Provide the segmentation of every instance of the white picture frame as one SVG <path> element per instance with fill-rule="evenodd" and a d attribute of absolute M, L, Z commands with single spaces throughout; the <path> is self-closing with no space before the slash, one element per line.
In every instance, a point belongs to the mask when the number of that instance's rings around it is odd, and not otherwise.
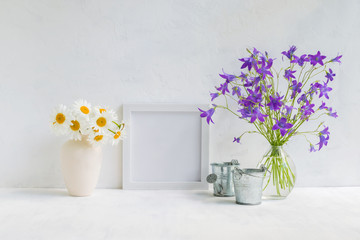
<path fill-rule="evenodd" d="M 127 136 L 123 142 L 123 189 L 148 189 L 189 190 L 203 190 L 208 189 L 208 184 L 205 180 L 209 170 L 209 127 L 205 120 L 200 118 L 200 113 L 198 107 L 206 109 L 208 105 L 168 104 L 125 104 L 123 107 L 123 113 L 124 121 L 128 123 Z"/>

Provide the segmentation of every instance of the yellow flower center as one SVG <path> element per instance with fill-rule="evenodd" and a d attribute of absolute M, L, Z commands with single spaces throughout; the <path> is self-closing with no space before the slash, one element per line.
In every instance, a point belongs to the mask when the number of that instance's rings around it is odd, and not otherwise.
<path fill-rule="evenodd" d="M 72 125 L 69 127 L 74 131 L 78 131 L 80 128 L 80 124 L 77 120 L 73 120 L 71 121 Z"/>
<path fill-rule="evenodd" d="M 81 112 L 85 114 L 89 114 L 89 110 L 88 107 L 84 106 L 81 106 L 80 109 Z"/>
<path fill-rule="evenodd" d="M 103 139 L 103 135 L 98 135 L 94 137 L 94 140 L 98 142 L 102 140 Z"/>
<path fill-rule="evenodd" d="M 92 128 L 94 133 L 95 131 L 95 133 L 98 132 L 99 132 L 99 130 L 94 128 L 93 126 Z"/>
<path fill-rule="evenodd" d="M 58 113 L 56 116 L 56 121 L 58 124 L 62 124 L 65 122 L 65 118 L 66 119 L 64 114 L 62 113 Z"/>
<path fill-rule="evenodd" d="M 114 135 L 114 139 L 118 139 L 121 135 L 121 132 L 119 131 Z"/>
<path fill-rule="evenodd" d="M 104 127 L 106 124 L 106 119 L 103 117 L 99 117 L 96 122 L 99 127 Z"/>
<path fill-rule="evenodd" d="M 101 108 L 99 109 L 100 113 L 106 112 L 106 109 Z"/>

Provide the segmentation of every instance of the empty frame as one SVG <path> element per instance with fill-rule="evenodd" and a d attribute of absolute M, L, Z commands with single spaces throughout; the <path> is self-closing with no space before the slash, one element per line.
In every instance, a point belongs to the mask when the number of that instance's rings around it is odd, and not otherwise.
<path fill-rule="evenodd" d="M 124 141 L 123 156 L 123 189 L 209 189 L 206 181 L 206 177 L 208 173 L 209 155 L 209 131 L 207 123 L 200 118 L 197 107 L 205 107 L 197 105 L 132 104 L 130 105 L 124 105 L 123 112 L 125 122 L 129 123 L 127 137 Z"/>

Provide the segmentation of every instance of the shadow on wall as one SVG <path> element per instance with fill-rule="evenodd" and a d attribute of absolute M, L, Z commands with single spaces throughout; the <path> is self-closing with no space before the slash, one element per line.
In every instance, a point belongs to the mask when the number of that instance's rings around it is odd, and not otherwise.
<path fill-rule="evenodd" d="M 116 147 L 117 147 L 117 151 L 116 151 L 118 155 L 119 167 L 119 187 L 121 189 L 123 189 L 123 180 L 122 182 L 123 176 L 123 145 L 121 141 Z M 124 120 L 123 119 L 123 105 L 122 105 L 118 108 L 117 113 L 120 121 Z M 129 123 L 127 122 L 124 124 L 128 125 Z"/>
<path fill-rule="evenodd" d="M 113 146 L 110 142 L 102 147 L 103 153 L 103 158 L 102 167 L 98 183 L 96 188 L 108 188 L 117 189 L 122 188 L 122 153 L 123 149 L 122 147 L 122 143 L 120 140 L 120 144 Z M 122 106 L 118 108 L 113 108 L 118 116 L 118 120 L 121 122 L 123 120 L 123 116 L 122 111 L 123 107 Z"/>
<path fill-rule="evenodd" d="M 119 143 L 117 151 L 119 158 L 120 163 L 119 164 L 119 172 L 120 174 L 119 181 L 120 179 L 119 183 L 120 189 L 123 189 L 123 180 L 122 182 L 123 176 L 123 146 L 122 142 L 120 143 Z M 117 113 L 119 117 L 119 119 L 123 120 L 123 105 L 121 105 L 118 109 Z M 124 124 L 128 125 L 129 123 L 127 122 Z"/>

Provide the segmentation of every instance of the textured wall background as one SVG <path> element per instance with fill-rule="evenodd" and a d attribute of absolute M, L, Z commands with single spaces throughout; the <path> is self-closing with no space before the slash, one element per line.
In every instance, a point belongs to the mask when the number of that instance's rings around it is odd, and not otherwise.
<path fill-rule="evenodd" d="M 107 104 L 120 112 L 123 103 L 209 103 L 209 90 L 220 81 L 218 74 L 223 66 L 227 72 L 240 73 L 240 64 L 236 59 L 245 54 L 245 48 L 254 46 L 280 58 L 280 52 L 293 44 L 297 45 L 300 51 L 314 52 L 319 49 L 328 56 L 344 55 L 342 66 L 334 68 L 337 74 L 331 94 L 332 102 L 340 117 L 328 122 L 331 128 L 331 140 L 326 150 L 312 154 L 308 154 L 308 144 L 300 137 L 294 139 L 287 149 L 296 162 L 298 173 L 298 186 L 347 186 L 360 185 L 359 112 L 360 68 L 358 59 L 360 54 L 360 1 L 281 1 L 220 1 L 160 0 L 88 1 L 0 0 L 0 142 L 1 150 L 0 187 L 64 187 L 60 169 L 59 150 L 66 138 L 52 136 L 48 127 L 49 114 L 53 107 L 60 103 L 69 104 L 81 97 L 93 103 Z M 225 113 L 215 116 L 211 132 L 211 161 L 223 161 L 236 157 L 246 166 L 254 166 L 267 148 L 267 143 L 260 137 L 255 135 L 244 138 L 242 145 L 232 144 L 232 138 L 250 127 Z M 104 150 L 104 163 L 98 187 L 115 188 L 121 187 L 121 146 L 113 148 L 106 146 Z"/>

